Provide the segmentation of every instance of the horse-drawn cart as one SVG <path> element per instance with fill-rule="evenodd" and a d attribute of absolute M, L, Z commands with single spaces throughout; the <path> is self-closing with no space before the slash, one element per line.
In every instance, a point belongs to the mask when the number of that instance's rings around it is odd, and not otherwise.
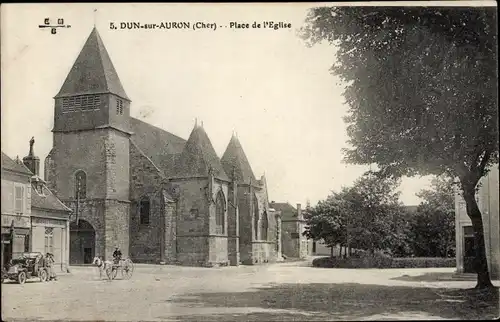
<path fill-rule="evenodd" d="M 133 261 L 128 258 L 124 259 L 121 259 L 117 264 L 113 262 L 112 264 L 107 266 L 106 269 L 106 273 L 107 277 L 111 280 L 116 278 L 118 271 L 120 271 L 123 279 L 130 279 L 132 276 L 134 269 Z"/>

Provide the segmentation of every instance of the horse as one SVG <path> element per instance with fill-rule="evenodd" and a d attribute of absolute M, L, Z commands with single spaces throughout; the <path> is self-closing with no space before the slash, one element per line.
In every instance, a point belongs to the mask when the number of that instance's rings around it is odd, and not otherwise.
<path fill-rule="evenodd" d="M 106 272 L 107 268 L 112 266 L 112 262 L 108 261 L 105 261 L 99 257 L 95 256 L 92 263 L 97 266 L 97 267 L 99 271 L 99 277 L 102 278 L 102 273 L 105 272 Z"/>

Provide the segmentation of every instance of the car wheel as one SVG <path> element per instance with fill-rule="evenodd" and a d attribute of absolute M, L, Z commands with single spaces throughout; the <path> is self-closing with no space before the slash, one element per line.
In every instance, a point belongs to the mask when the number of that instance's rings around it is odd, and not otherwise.
<path fill-rule="evenodd" d="M 18 274 L 18 278 L 17 280 L 19 284 L 24 284 L 26 281 L 27 277 L 25 272 L 21 272 Z"/>
<path fill-rule="evenodd" d="M 40 281 L 42 282 L 46 282 L 48 279 L 48 275 L 46 270 L 45 269 L 41 269 L 39 273 Z"/>

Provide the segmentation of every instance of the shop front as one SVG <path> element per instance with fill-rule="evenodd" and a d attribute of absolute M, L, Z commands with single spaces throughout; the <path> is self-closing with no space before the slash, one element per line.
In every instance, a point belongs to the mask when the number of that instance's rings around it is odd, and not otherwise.
<path fill-rule="evenodd" d="M 2 246 L 1 251 L 1 264 L 3 268 L 12 258 L 20 257 L 22 253 L 30 250 L 30 218 L 26 216 L 6 215 L 1 214 L 1 242 Z"/>

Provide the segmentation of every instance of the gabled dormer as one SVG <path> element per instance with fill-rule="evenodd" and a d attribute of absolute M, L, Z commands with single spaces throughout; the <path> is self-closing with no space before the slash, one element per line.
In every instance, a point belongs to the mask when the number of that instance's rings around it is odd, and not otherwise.
<path fill-rule="evenodd" d="M 99 128 L 113 127 L 128 132 L 128 121 L 130 114 L 130 100 L 127 96 L 109 55 L 96 28 L 94 27 L 66 78 L 58 94 L 54 97 L 55 103 L 54 132 L 63 132 L 94 129 Z"/>

